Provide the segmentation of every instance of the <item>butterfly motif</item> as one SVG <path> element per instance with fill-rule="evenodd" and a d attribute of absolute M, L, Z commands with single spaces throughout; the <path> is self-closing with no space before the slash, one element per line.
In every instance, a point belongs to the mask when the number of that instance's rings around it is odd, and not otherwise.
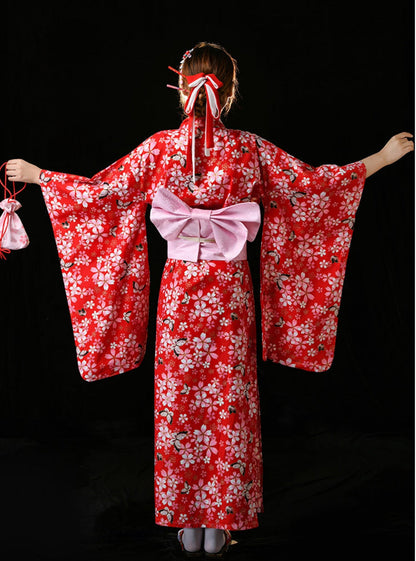
<path fill-rule="evenodd" d="M 146 284 L 145 284 L 141 286 L 139 284 L 137 281 L 133 281 L 133 291 L 135 292 L 139 292 L 143 291 L 146 286 Z"/>
<path fill-rule="evenodd" d="M 286 174 L 284 175 L 288 175 L 291 182 L 294 183 L 295 179 L 296 181 L 297 176 L 292 169 L 286 169 L 282 172 Z"/>
<path fill-rule="evenodd" d="M 306 195 L 306 193 L 302 192 L 292 192 L 289 198 L 290 202 L 291 205 L 294 206 L 297 204 L 297 199 L 301 197 Z"/>
<path fill-rule="evenodd" d="M 183 489 L 181 490 L 181 494 L 187 494 L 189 493 L 191 489 L 191 485 L 186 481 L 185 480 Z"/>
<path fill-rule="evenodd" d="M 82 358 L 87 355 L 89 351 L 85 350 L 83 350 L 77 349 L 77 356 L 81 358 Z"/>
<path fill-rule="evenodd" d="M 124 202 L 119 200 L 116 200 L 117 207 L 120 209 L 125 209 L 129 207 L 132 203 L 132 201 L 128 202 Z"/>
<path fill-rule="evenodd" d="M 236 413 L 236 408 L 234 406 L 230 405 L 228 408 L 229 413 Z"/>
<path fill-rule="evenodd" d="M 130 317 L 132 312 L 130 311 L 123 313 L 123 319 L 128 323 L 130 323 Z"/>
<path fill-rule="evenodd" d="M 86 311 L 83 307 L 82 309 L 78 310 L 78 312 L 81 316 L 85 316 L 86 315 Z"/>
<path fill-rule="evenodd" d="M 232 514 L 233 512 L 233 510 L 230 506 L 226 506 L 226 514 Z"/>
<path fill-rule="evenodd" d="M 44 173 L 43 172 L 40 174 L 40 178 L 43 183 L 47 183 L 52 179 L 50 178 L 46 178 Z"/>
<path fill-rule="evenodd" d="M 252 479 L 251 481 L 244 485 L 243 495 L 247 502 L 249 501 L 250 495 L 250 491 L 252 487 L 253 483 Z"/>
<path fill-rule="evenodd" d="M 323 344 L 319 344 L 318 347 L 318 351 L 323 351 L 325 348 Z"/>
<path fill-rule="evenodd" d="M 165 318 L 164 320 L 163 318 L 163 323 L 168 325 L 171 331 L 175 330 L 174 329 L 174 320 L 173 320 L 169 318 Z"/>
<path fill-rule="evenodd" d="M 354 180 L 358 178 L 358 177 L 357 173 L 353 172 L 351 175 L 351 179 Z"/>
<path fill-rule="evenodd" d="M 191 193 L 193 193 L 195 189 L 195 185 L 193 181 L 193 177 L 191 176 L 185 180 L 185 184 L 188 189 Z M 200 173 L 196 173 L 195 176 L 195 182 L 197 182 L 200 180 L 201 176 L 201 174 Z"/>
<path fill-rule="evenodd" d="M 280 290 L 283 288 L 283 281 L 285 281 L 289 279 L 290 277 L 290 275 L 282 273 L 278 273 L 275 280 L 277 285 Z"/>
<path fill-rule="evenodd" d="M 245 366 L 243 364 L 239 364 L 234 367 L 235 370 L 241 371 L 242 376 L 246 375 L 245 374 Z"/>
<path fill-rule="evenodd" d="M 117 226 L 115 226 L 111 228 L 110 231 L 110 235 L 114 237 L 116 237 Z"/>
<path fill-rule="evenodd" d="M 292 230 L 290 234 L 288 239 L 290 240 L 288 241 L 293 241 L 296 237 L 296 235 L 294 231 Z"/>
<path fill-rule="evenodd" d="M 174 435 L 173 444 L 176 450 L 179 451 L 181 448 L 181 442 L 186 436 L 187 435 L 187 431 L 182 431 L 180 432 L 179 432 Z"/>
<path fill-rule="evenodd" d="M 159 411 L 159 415 L 163 416 L 161 417 L 166 417 L 166 418 L 170 425 L 171 424 L 173 419 L 173 412 L 172 412 L 167 409 L 163 409 L 165 410 Z"/>
<path fill-rule="evenodd" d="M 273 208 L 277 208 L 278 206 L 276 202 L 275 201 L 271 201 L 270 203 L 270 207 Z"/>
<path fill-rule="evenodd" d="M 171 523 L 173 522 L 173 511 L 171 511 L 167 508 L 163 508 L 165 509 L 159 510 L 160 515 L 161 514 L 166 515 L 168 521 Z"/>
<path fill-rule="evenodd" d="M 62 223 L 62 227 L 66 229 L 70 228 L 69 227 L 69 223 L 66 221 Z"/>
<path fill-rule="evenodd" d="M 145 250 L 144 249 L 144 247 L 142 243 L 139 244 L 135 246 L 136 250 L 141 251 Z"/>
<path fill-rule="evenodd" d="M 273 256 L 275 258 L 276 264 L 279 264 L 280 260 L 280 256 L 278 252 L 275 250 L 271 250 L 266 252 L 268 253 L 266 254 Z"/>
<path fill-rule="evenodd" d="M 130 268 L 130 264 L 125 260 L 123 260 L 122 266 L 124 270 L 123 271 L 122 275 L 120 278 L 121 281 L 129 272 Z"/>
<path fill-rule="evenodd" d="M 252 382 L 248 382 L 245 386 L 244 393 L 245 396 L 247 401 L 249 401 L 249 390 L 251 383 Z"/>
<path fill-rule="evenodd" d="M 231 318 L 232 320 L 236 320 L 238 319 L 238 315 L 233 312 L 231 314 Z"/>
<path fill-rule="evenodd" d="M 184 387 L 180 392 L 180 394 L 185 395 L 189 394 L 189 387 L 188 385 L 184 383 Z"/>
<path fill-rule="evenodd" d="M 284 317 L 280 317 L 278 322 L 273 325 L 277 327 L 281 327 L 283 326 L 285 322 L 283 318 Z"/>
<path fill-rule="evenodd" d="M 62 259 L 61 261 L 61 267 L 66 270 L 70 269 L 74 264 L 73 262 L 69 263 L 62 262 L 64 261 Z"/>
<path fill-rule="evenodd" d="M 233 277 L 239 278 L 241 282 L 242 282 L 244 275 L 245 274 L 241 271 L 236 271 L 238 272 L 233 273 Z"/>
<path fill-rule="evenodd" d="M 105 198 L 107 196 L 111 193 L 110 187 L 108 183 L 104 182 L 105 187 L 100 193 L 98 196 L 99 199 Z"/>
<path fill-rule="evenodd" d="M 182 167 L 186 167 L 186 157 L 183 155 L 179 153 L 172 155 L 171 158 L 174 161 L 179 161 Z"/>
<path fill-rule="evenodd" d="M 187 341 L 187 339 L 185 338 L 180 338 L 176 340 L 173 345 L 173 350 L 176 356 L 179 356 L 181 353 L 181 346 L 183 346 Z"/>
<path fill-rule="evenodd" d="M 332 257 L 331 255 L 331 262 L 333 263 L 337 263 L 339 261 L 337 256 L 333 255 Z"/>
<path fill-rule="evenodd" d="M 333 311 L 336 317 L 337 316 L 338 316 L 339 311 L 339 307 L 338 305 L 334 305 L 329 307 L 329 311 Z"/>
<path fill-rule="evenodd" d="M 161 455 L 159 452 L 157 452 L 156 457 L 157 460 L 160 461 L 163 459 L 162 453 Z"/>
<path fill-rule="evenodd" d="M 242 153 L 248 153 L 249 151 L 249 149 L 247 147 L 243 146 L 241 148 Z"/>
<path fill-rule="evenodd" d="M 342 220 L 342 223 L 347 223 L 351 230 L 353 230 L 355 223 L 355 219 L 353 218 L 349 218 Z"/>
<path fill-rule="evenodd" d="M 252 291 L 246 291 L 245 295 L 244 296 L 244 303 L 247 310 L 249 307 L 249 303 L 251 292 Z"/>
<path fill-rule="evenodd" d="M 186 292 L 185 291 L 185 296 L 181 303 L 182 304 L 184 305 L 189 303 L 190 299 L 190 295 Z"/>
<path fill-rule="evenodd" d="M 230 465 L 233 467 L 239 470 L 242 475 L 246 474 L 245 473 L 245 470 L 246 464 L 240 460 L 238 460 L 238 461 Z"/>

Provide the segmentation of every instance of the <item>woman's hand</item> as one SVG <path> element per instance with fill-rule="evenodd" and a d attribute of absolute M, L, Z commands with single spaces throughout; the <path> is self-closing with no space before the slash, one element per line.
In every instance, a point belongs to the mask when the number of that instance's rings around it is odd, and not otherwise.
<path fill-rule="evenodd" d="M 368 177 L 376 172 L 383 167 L 391 164 L 395 162 L 405 155 L 405 154 L 414 150 L 414 142 L 408 139 L 413 137 L 412 133 L 403 132 L 397 134 L 392 137 L 380 151 L 368 157 L 361 160 L 365 165 L 367 170 L 366 177 Z"/>
<path fill-rule="evenodd" d="M 6 175 L 10 181 L 36 184 L 40 185 L 40 178 L 41 168 L 40 168 L 21 159 L 12 159 L 7 162 L 6 167 Z"/>
<path fill-rule="evenodd" d="M 390 139 L 383 148 L 380 153 L 386 165 L 392 164 L 403 156 L 407 153 L 414 150 L 414 142 L 407 139 L 413 137 L 413 135 L 406 132 L 401 133 L 397 134 Z"/>

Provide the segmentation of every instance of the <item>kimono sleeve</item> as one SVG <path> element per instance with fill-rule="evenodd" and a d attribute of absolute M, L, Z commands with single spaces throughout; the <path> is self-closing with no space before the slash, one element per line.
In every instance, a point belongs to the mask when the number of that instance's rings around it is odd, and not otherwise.
<path fill-rule="evenodd" d="M 52 225 L 59 257 L 72 325 L 79 369 L 82 378 L 88 381 L 98 380 L 136 368 L 143 359 L 147 337 L 149 286 L 149 273 L 145 217 L 146 207 L 146 193 L 153 188 L 164 168 L 159 162 L 162 155 L 163 133 L 156 133 L 131 152 L 91 178 L 45 170 L 41 172 L 41 188 Z"/>
<path fill-rule="evenodd" d="M 269 142 L 257 138 L 258 152 L 262 175 L 264 216 L 261 251 L 261 296 L 263 359 L 310 371 L 318 372 L 328 370 L 333 361 L 342 291 L 355 217 L 361 197 L 366 175 L 365 164 L 360 161 L 343 166 L 333 165 L 323 165 L 315 168 L 291 156 Z"/>

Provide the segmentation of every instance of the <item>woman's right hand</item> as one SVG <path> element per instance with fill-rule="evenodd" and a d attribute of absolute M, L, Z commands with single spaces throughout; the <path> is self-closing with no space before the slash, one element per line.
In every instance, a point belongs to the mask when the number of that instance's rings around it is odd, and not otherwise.
<path fill-rule="evenodd" d="M 36 184 L 40 185 L 40 178 L 41 168 L 29 163 L 22 159 L 12 159 L 7 162 L 6 167 L 6 174 L 9 180 L 15 182 L 20 182 Z"/>

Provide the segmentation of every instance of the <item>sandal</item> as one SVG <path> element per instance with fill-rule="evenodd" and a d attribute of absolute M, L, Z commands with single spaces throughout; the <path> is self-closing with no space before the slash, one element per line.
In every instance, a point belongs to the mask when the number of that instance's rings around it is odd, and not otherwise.
<path fill-rule="evenodd" d="M 211 558 L 221 558 L 228 550 L 232 540 L 232 538 L 231 534 L 229 530 L 222 530 L 225 534 L 225 542 L 221 549 L 218 552 L 214 553 L 205 552 L 205 556 Z"/>
<path fill-rule="evenodd" d="M 178 532 L 177 536 L 183 553 L 184 553 L 186 557 L 199 557 L 203 555 L 204 551 L 202 546 L 200 550 L 193 552 L 186 550 L 183 543 L 183 537 L 184 529 L 180 529 Z"/>

